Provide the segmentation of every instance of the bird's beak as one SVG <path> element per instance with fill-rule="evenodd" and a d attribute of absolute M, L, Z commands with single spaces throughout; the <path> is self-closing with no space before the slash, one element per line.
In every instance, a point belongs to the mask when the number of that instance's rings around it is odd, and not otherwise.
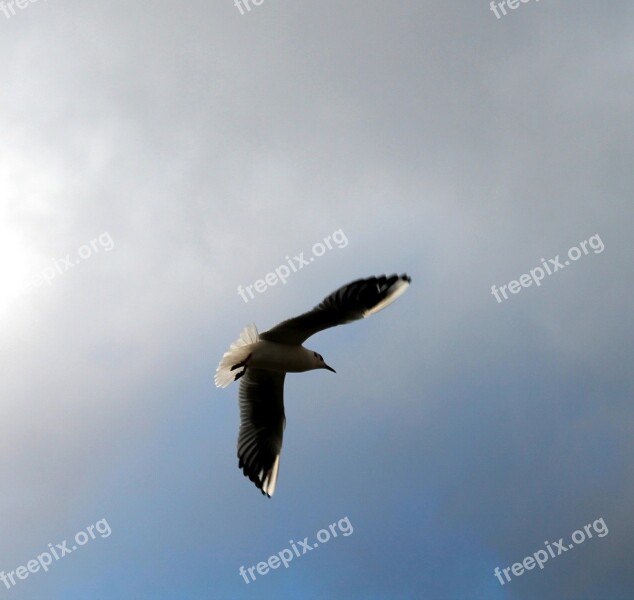
<path fill-rule="evenodd" d="M 324 368 L 334 373 L 336 373 L 336 372 L 333 368 L 329 366 L 324 363 Z"/>

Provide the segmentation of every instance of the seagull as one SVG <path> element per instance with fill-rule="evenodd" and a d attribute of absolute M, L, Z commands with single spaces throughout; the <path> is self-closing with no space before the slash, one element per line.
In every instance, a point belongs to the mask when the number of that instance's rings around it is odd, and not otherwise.
<path fill-rule="evenodd" d="M 285 421 L 283 398 L 284 379 L 287 372 L 302 372 L 317 369 L 335 370 L 324 362 L 322 355 L 301 345 L 305 340 L 320 331 L 367 317 L 388 306 L 406 291 L 411 281 L 410 276 L 392 274 L 356 280 L 335 290 L 310 311 L 282 322 L 259 335 L 255 324 L 248 325 L 222 358 L 216 370 L 215 385 L 221 389 L 239 379 L 240 428 L 237 445 L 239 467 L 265 496 L 272 497 L 277 482 Z"/>

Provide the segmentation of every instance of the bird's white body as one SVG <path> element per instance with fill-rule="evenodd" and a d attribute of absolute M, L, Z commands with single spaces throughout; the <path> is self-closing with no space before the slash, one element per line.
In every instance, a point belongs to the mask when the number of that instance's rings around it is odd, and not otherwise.
<path fill-rule="evenodd" d="M 303 372 L 315 369 L 321 368 L 321 361 L 317 360 L 314 351 L 308 349 L 303 346 L 283 344 L 261 340 L 252 346 L 252 355 L 248 362 L 249 367 L 286 372 Z"/>
<path fill-rule="evenodd" d="M 321 355 L 298 344 L 285 344 L 261 339 L 254 324 L 250 324 L 242 332 L 239 339 L 235 341 L 224 355 L 216 372 L 215 380 L 217 387 L 226 387 L 242 374 L 246 368 L 263 369 L 278 372 L 292 372 L 296 373 L 325 368 L 334 371 L 325 364 Z"/>

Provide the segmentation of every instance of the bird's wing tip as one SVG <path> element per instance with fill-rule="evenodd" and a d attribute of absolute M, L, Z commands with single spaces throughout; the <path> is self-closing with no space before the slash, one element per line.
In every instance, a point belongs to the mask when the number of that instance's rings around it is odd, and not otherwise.
<path fill-rule="evenodd" d="M 368 310 L 366 310 L 363 316 L 367 317 L 381 310 L 391 304 L 407 290 L 412 279 L 407 275 L 403 274 L 393 283 L 387 291 L 385 297 L 379 302 Z"/>

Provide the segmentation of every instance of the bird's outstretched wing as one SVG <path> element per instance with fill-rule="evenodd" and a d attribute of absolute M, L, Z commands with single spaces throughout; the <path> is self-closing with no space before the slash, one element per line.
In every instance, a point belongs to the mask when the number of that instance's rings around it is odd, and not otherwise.
<path fill-rule="evenodd" d="M 240 381 L 239 398 L 241 422 L 237 445 L 238 449 L 239 467 L 248 478 L 267 496 L 272 496 L 276 486 L 285 420 L 283 400 L 283 390 L 285 373 L 260 369 L 248 368 Z"/>
<path fill-rule="evenodd" d="M 409 285 L 411 278 L 405 274 L 399 276 L 395 274 L 390 276 L 382 276 L 356 280 L 340 288 L 329 295 L 318 305 L 310 311 L 282 322 L 266 332 L 260 334 L 260 338 L 268 341 L 289 344 L 301 344 L 308 338 L 319 331 L 366 317 L 386 307 L 403 294 Z"/>

